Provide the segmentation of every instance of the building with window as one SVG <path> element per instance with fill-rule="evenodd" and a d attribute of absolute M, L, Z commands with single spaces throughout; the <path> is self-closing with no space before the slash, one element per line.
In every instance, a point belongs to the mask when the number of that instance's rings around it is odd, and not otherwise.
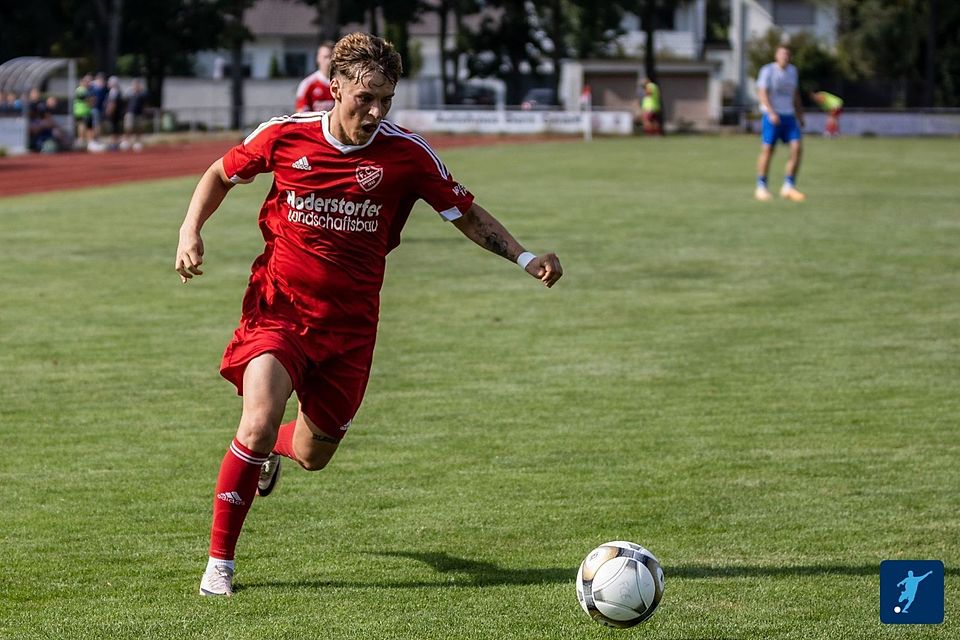
<path fill-rule="evenodd" d="M 734 116 L 755 104 L 755 78 L 751 77 L 747 52 L 750 41 L 761 37 L 774 27 L 788 36 L 803 31 L 809 32 L 827 48 L 835 47 L 838 19 L 836 5 L 810 0 L 687 0 L 679 3 L 675 9 L 657 11 L 654 48 L 656 53 L 658 78 L 662 91 L 665 120 L 677 126 L 706 127 L 724 121 L 725 113 Z M 636 108 L 637 85 L 644 73 L 643 62 L 646 34 L 639 16 L 628 14 L 620 25 L 624 33 L 616 41 L 624 60 L 569 61 L 562 74 L 561 93 L 568 103 L 579 96 L 584 86 L 590 85 L 595 108 Z"/>

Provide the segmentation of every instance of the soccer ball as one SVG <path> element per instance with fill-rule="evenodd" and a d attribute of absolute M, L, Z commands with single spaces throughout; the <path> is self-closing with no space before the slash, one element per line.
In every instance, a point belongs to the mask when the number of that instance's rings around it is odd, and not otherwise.
<path fill-rule="evenodd" d="M 664 574 L 656 557 L 641 545 L 625 541 L 612 541 L 597 547 L 588 554 L 580 566 L 576 581 L 577 598 L 583 610 L 596 621 L 607 626 L 619 628 L 631 627 L 649 618 L 656 610 L 662 597 L 664 586 Z"/>

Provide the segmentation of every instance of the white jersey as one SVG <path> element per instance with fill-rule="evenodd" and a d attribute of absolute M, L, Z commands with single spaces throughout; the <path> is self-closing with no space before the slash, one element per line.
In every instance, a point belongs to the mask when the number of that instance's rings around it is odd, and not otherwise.
<path fill-rule="evenodd" d="M 794 115 L 794 95 L 797 90 L 799 82 L 798 72 L 795 66 L 791 64 L 782 69 L 774 62 L 764 65 L 760 70 L 757 81 L 757 86 L 766 90 L 770 104 L 776 113 L 780 115 Z M 761 111 L 767 111 L 761 102 Z"/>

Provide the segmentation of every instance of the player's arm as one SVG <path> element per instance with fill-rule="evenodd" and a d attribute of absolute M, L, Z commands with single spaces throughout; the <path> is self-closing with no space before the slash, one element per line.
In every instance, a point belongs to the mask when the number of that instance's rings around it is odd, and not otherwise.
<path fill-rule="evenodd" d="M 222 158 L 214 162 L 202 176 L 193 194 L 184 220 L 180 228 L 175 264 L 175 269 L 180 275 L 181 282 L 185 283 L 195 275 L 203 275 L 199 267 L 203 262 L 204 247 L 200 232 L 204 224 L 220 205 L 227 193 L 234 185 L 225 173 Z"/>
<path fill-rule="evenodd" d="M 766 112 L 771 123 L 775 124 L 779 124 L 779 116 L 773 108 L 770 102 L 768 90 L 762 86 L 758 88 L 758 97 L 761 104 Z"/>
<path fill-rule="evenodd" d="M 796 116 L 798 122 L 802 129 L 805 125 L 805 122 L 803 109 L 802 102 L 800 95 L 799 89 L 795 89 L 793 96 L 794 109 Z"/>
<path fill-rule="evenodd" d="M 481 247 L 495 254 L 514 262 L 526 251 L 500 222 L 478 204 L 474 203 L 466 213 L 452 222 L 465 236 Z M 526 264 L 525 269 L 530 275 L 539 279 L 548 287 L 552 287 L 564 274 L 558 258 L 554 253 L 545 253 L 534 257 Z"/>

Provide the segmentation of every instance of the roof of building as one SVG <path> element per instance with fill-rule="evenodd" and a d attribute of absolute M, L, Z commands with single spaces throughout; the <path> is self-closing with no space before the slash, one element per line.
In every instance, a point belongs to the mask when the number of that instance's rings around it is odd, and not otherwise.
<path fill-rule="evenodd" d="M 254 6 L 246 11 L 244 19 L 247 28 L 256 36 L 318 36 L 317 12 L 315 8 L 294 0 L 259 0 Z M 411 36 L 439 35 L 439 14 L 432 12 L 422 12 L 417 21 L 409 25 L 409 32 Z M 477 29 L 484 15 L 497 16 L 499 12 L 487 10 L 486 12 L 464 16 L 464 23 L 468 28 Z M 352 23 L 341 26 L 341 33 L 365 30 L 368 26 L 357 23 Z M 454 15 L 451 11 L 448 21 L 449 34 L 455 33 Z"/>
<path fill-rule="evenodd" d="M 247 27 L 255 36 L 276 35 L 286 35 L 297 36 L 318 34 L 318 28 L 315 22 L 317 15 L 316 9 L 305 4 L 291 0 L 259 0 L 254 6 L 245 12 L 244 21 Z"/>

